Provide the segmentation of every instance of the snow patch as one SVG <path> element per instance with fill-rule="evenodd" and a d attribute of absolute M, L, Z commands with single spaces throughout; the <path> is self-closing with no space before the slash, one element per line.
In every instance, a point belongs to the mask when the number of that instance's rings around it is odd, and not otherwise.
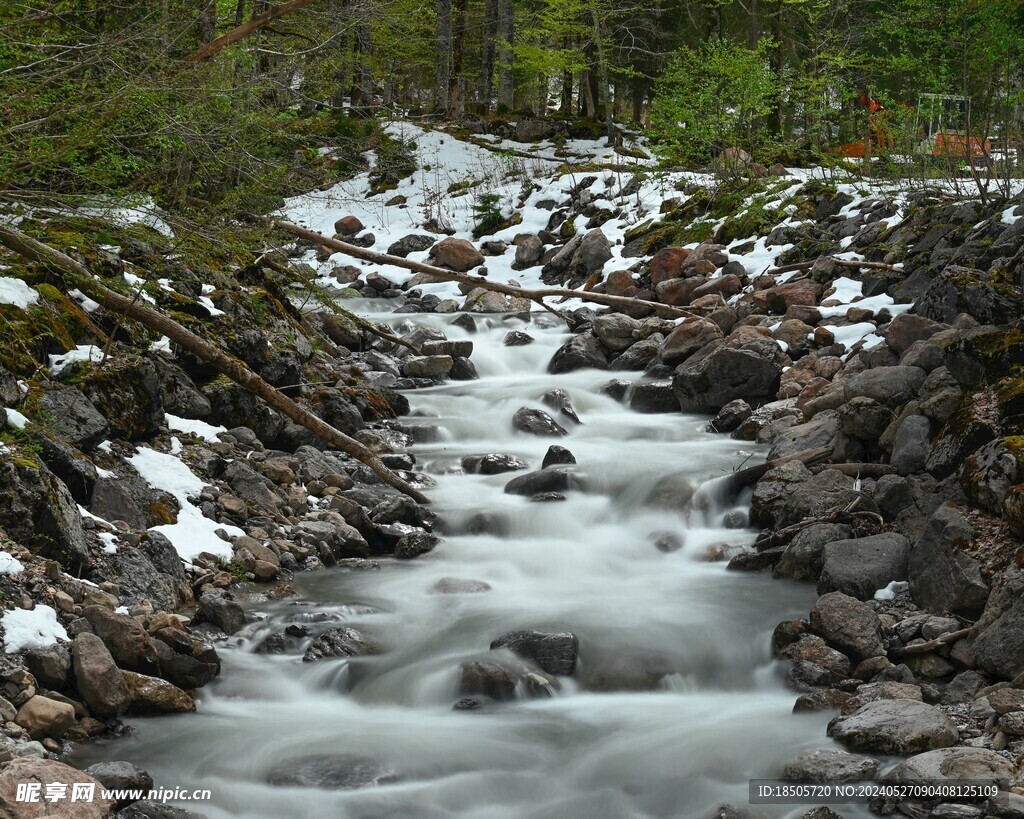
<path fill-rule="evenodd" d="M 890 601 L 894 600 L 897 594 L 909 590 L 909 583 L 905 581 L 892 581 L 885 587 L 876 591 L 874 595 L 874 599 L 880 601 Z"/>
<path fill-rule="evenodd" d="M 32 610 L 19 608 L 6 612 L 3 617 L 2 624 L 5 632 L 4 639 L 5 652 L 9 654 L 36 648 L 46 648 L 55 645 L 58 640 L 68 641 L 69 637 L 64 627 L 58 622 L 55 609 L 45 605 L 38 605 Z"/>
<path fill-rule="evenodd" d="M 23 310 L 38 302 L 39 294 L 22 280 L 8 277 L 0 277 L 0 304 L 13 305 Z"/>
<path fill-rule="evenodd" d="M 181 418 L 167 413 L 164 418 L 169 429 L 188 434 L 193 434 L 208 442 L 218 442 L 217 433 L 228 432 L 224 426 L 215 426 L 198 420 Z"/>
<path fill-rule="evenodd" d="M 0 575 L 16 575 L 23 571 L 24 567 L 21 562 L 5 551 L 0 551 Z"/>
<path fill-rule="evenodd" d="M 20 412 L 14 409 L 6 408 L 7 424 L 12 427 L 19 429 L 24 429 L 29 422 L 28 418 Z"/>
<path fill-rule="evenodd" d="M 104 355 L 102 349 L 93 345 L 80 345 L 68 352 L 60 355 L 49 355 L 49 368 L 53 376 L 58 376 L 73 363 L 80 362 L 97 362 L 102 360 Z"/>

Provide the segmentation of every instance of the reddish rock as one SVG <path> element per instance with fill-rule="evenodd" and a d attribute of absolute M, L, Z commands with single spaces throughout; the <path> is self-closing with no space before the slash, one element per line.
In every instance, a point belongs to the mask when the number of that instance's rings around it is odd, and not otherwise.
<path fill-rule="evenodd" d="M 923 316 L 910 313 L 904 313 L 897 316 L 889 323 L 883 335 L 889 347 L 893 349 L 897 354 L 901 354 L 911 347 L 916 341 L 929 339 L 933 335 L 942 330 L 946 329 L 948 325 L 941 324 Z"/>
<path fill-rule="evenodd" d="M 662 344 L 659 352 L 663 362 L 671 366 L 681 363 L 708 344 L 721 340 L 725 337 L 718 325 L 707 319 L 686 319 L 672 331 Z"/>
<path fill-rule="evenodd" d="M 364 228 L 363 223 L 356 217 L 352 215 L 347 215 L 337 220 L 334 225 L 335 233 L 344 236 L 352 236 L 361 232 Z"/>
<path fill-rule="evenodd" d="M 707 275 L 713 274 L 719 267 L 709 259 L 698 259 L 685 265 L 684 274 L 688 276 Z"/>
<path fill-rule="evenodd" d="M 730 274 L 713 278 L 708 281 L 693 291 L 691 295 L 691 300 L 693 301 L 710 294 L 718 294 L 725 298 L 738 294 L 742 289 L 742 284 L 738 276 Z"/>
<path fill-rule="evenodd" d="M 33 819 L 37 817 L 60 817 L 64 819 L 103 819 L 112 815 L 115 808 L 115 799 L 104 795 L 103 785 L 96 779 L 61 762 L 31 758 L 17 758 L 5 764 L 0 773 L 0 804 L 3 808 L 2 815 L 10 819 Z M 39 786 L 39 801 L 18 800 L 19 786 Z M 46 788 L 52 785 L 64 786 L 67 796 L 59 801 L 45 801 Z M 91 799 L 80 798 L 74 802 L 70 798 L 75 785 L 84 786 L 92 793 Z"/>
<path fill-rule="evenodd" d="M 605 283 L 605 289 L 608 294 L 618 296 L 632 296 L 637 290 L 633 275 L 629 270 L 619 270 L 608 274 Z"/>
<path fill-rule="evenodd" d="M 709 293 L 711 294 L 701 296 L 692 300 L 689 306 L 692 308 L 709 308 L 711 309 L 718 308 L 724 305 L 723 296 L 717 293 Z"/>
<path fill-rule="evenodd" d="M 663 281 L 680 277 L 682 267 L 690 255 L 690 251 L 684 248 L 676 246 L 669 246 L 657 251 L 651 259 L 649 265 L 652 285 L 656 286 Z"/>
<path fill-rule="evenodd" d="M 796 406 L 801 409 L 809 401 L 821 393 L 831 382 L 825 378 L 815 377 L 804 386 L 797 394 Z"/>
<path fill-rule="evenodd" d="M 676 278 L 665 280 L 658 285 L 655 290 L 658 300 L 665 304 L 676 306 L 681 306 L 689 304 L 693 292 L 707 280 L 702 276 L 688 279 Z"/>
<path fill-rule="evenodd" d="M 754 302 L 760 308 L 776 314 L 785 314 L 792 305 L 800 305 L 817 306 L 821 293 L 821 285 L 809 279 L 797 280 L 772 287 L 766 290 L 754 293 Z"/>
<path fill-rule="evenodd" d="M 801 321 L 809 325 L 814 326 L 820 322 L 822 318 L 818 309 L 814 306 L 798 304 L 793 304 L 788 307 L 784 316 L 787 321 L 791 319 Z"/>
<path fill-rule="evenodd" d="M 450 237 L 443 240 L 432 247 L 429 254 L 438 266 L 445 267 L 458 272 L 467 272 L 484 263 L 484 256 L 467 240 Z"/>
<path fill-rule="evenodd" d="M 833 332 L 822 327 L 817 327 L 814 331 L 814 344 L 820 347 L 828 347 L 835 343 L 835 340 Z"/>

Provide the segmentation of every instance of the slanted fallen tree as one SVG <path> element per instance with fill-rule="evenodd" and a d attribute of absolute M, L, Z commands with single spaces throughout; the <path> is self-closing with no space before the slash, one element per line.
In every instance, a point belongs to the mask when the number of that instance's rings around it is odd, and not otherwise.
<path fill-rule="evenodd" d="M 645 309 L 661 317 L 672 318 L 697 317 L 695 311 L 640 299 L 566 288 L 544 288 L 529 290 L 514 285 L 492 282 L 480 277 L 476 277 L 364 248 L 326 236 L 288 221 L 266 217 L 252 217 L 274 229 L 278 229 L 336 252 L 374 263 L 391 265 L 432 276 L 439 281 L 449 281 L 532 301 L 550 312 L 560 315 L 542 300 L 546 298 L 577 298 L 599 304 L 636 310 Z"/>
<path fill-rule="evenodd" d="M 106 287 L 80 262 L 8 225 L 0 224 L 0 243 L 28 260 L 51 266 L 73 282 L 74 287 L 110 311 L 134 320 L 163 335 L 209 364 L 219 372 L 253 393 L 297 423 L 315 434 L 331 446 L 362 462 L 387 484 L 423 504 L 429 503 L 429 499 L 409 483 L 393 472 L 368 448 L 324 421 L 276 389 L 240 361 L 226 354 L 215 345 L 192 332 L 164 314 L 143 305 Z"/>

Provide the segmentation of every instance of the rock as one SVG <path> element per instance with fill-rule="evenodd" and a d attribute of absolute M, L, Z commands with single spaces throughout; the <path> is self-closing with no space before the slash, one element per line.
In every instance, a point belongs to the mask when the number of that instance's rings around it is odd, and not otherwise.
<path fill-rule="evenodd" d="M 436 265 L 460 272 L 467 272 L 484 263 L 484 256 L 467 240 L 448 237 L 433 245 L 430 250 L 430 256 Z"/>
<path fill-rule="evenodd" d="M 421 378 L 428 378 L 437 380 L 444 379 L 453 368 L 454 360 L 451 355 L 430 355 L 428 356 L 414 356 L 404 359 L 402 363 L 402 373 L 408 377 Z"/>
<path fill-rule="evenodd" d="M 836 413 L 828 411 L 820 413 L 806 423 L 794 425 L 777 433 L 772 439 L 771 447 L 767 456 L 768 461 L 788 457 L 808 450 L 828 447 L 835 448 L 838 435 L 838 422 Z"/>
<path fill-rule="evenodd" d="M 1019 711 L 1024 711 L 1024 689 L 1012 688 L 1003 688 L 991 692 L 986 695 L 989 704 L 992 709 L 997 715 L 1001 716 L 1008 713 Z"/>
<path fill-rule="evenodd" d="M 925 468 L 930 446 L 930 420 L 923 415 L 909 415 L 897 425 L 890 462 L 898 474 L 904 476 L 920 472 Z"/>
<path fill-rule="evenodd" d="M 793 713 L 800 713 L 824 711 L 839 711 L 843 705 L 851 697 L 848 693 L 834 689 L 817 689 L 798 697 L 793 706 Z"/>
<path fill-rule="evenodd" d="M 25 653 L 25 665 L 40 684 L 47 688 L 57 690 L 64 690 L 68 684 L 71 671 L 71 655 L 69 650 L 64 644 L 58 643 L 52 646 L 41 648 L 32 648 Z"/>
<path fill-rule="evenodd" d="M 488 454 L 481 456 L 465 456 L 461 463 L 462 467 L 467 473 L 491 475 L 526 469 L 529 465 L 524 461 L 511 455 L 501 454 Z"/>
<path fill-rule="evenodd" d="M 887 586 L 891 581 L 906 580 L 911 547 L 909 540 L 900 534 L 884 533 L 879 535 L 833 542 L 825 545 L 823 550 L 822 573 L 817 585 L 818 594 L 837 591 L 862 600 L 871 600 L 876 591 Z"/>
<path fill-rule="evenodd" d="M 435 239 L 427 235 L 408 235 L 401 238 L 390 245 L 387 250 L 387 254 L 405 258 L 411 253 L 429 250 L 434 245 Z"/>
<path fill-rule="evenodd" d="M 599 339 L 589 333 L 582 333 L 572 337 L 555 352 L 548 365 L 547 371 L 552 374 L 558 374 L 570 372 L 583 368 L 608 369 L 608 361 L 605 349 Z"/>
<path fill-rule="evenodd" d="M 1012 569 L 1007 573 L 1003 582 L 995 588 L 971 634 L 968 643 L 978 668 L 990 675 L 1002 679 L 1011 679 L 1024 672 L 1024 572 Z"/>
<path fill-rule="evenodd" d="M 998 726 L 1000 730 L 1012 736 L 1019 736 L 1024 735 L 1024 711 L 1014 711 L 1005 714 L 1000 717 L 998 722 Z M 18 720 L 20 724 L 25 724 Z"/>
<path fill-rule="evenodd" d="M 778 655 L 779 659 L 797 663 L 802 662 L 811 663 L 824 669 L 834 676 L 835 681 L 848 678 L 851 670 L 850 660 L 844 654 L 827 646 L 824 640 L 817 636 L 809 634 L 804 634 L 798 639 L 781 650 Z"/>
<path fill-rule="evenodd" d="M 535 496 L 550 493 L 564 492 L 574 488 L 573 474 L 569 469 L 554 467 L 516 477 L 507 483 L 504 489 L 506 494 L 525 496 Z"/>
<path fill-rule="evenodd" d="M 908 573 L 911 593 L 916 603 L 931 612 L 959 614 L 974 620 L 979 616 L 988 598 L 989 588 L 981 573 L 982 563 L 967 552 L 974 544 L 973 527 L 953 506 L 947 503 L 939 507 L 929 519 L 920 538 L 916 541 L 910 554 Z"/>
<path fill-rule="evenodd" d="M 640 337 L 642 322 L 623 314 L 613 313 L 600 316 L 593 322 L 593 333 L 610 350 L 614 352 L 622 352 L 635 343 Z"/>
<path fill-rule="evenodd" d="M 3 807 L 5 816 L 11 819 L 34 819 L 38 817 L 50 817 L 62 819 L 107 819 L 114 811 L 114 799 L 104 796 L 102 786 L 96 779 L 61 762 L 54 760 L 23 758 L 17 758 L 0 767 L 0 803 Z M 27 784 L 39 784 L 40 790 L 39 802 L 18 801 L 18 787 Z M 56 802 L 46 802 L 44 798 L 48 785 L 63 786 L 69 798 Z M 90 789 L 93 795 L 91 801 L 80 798 L 72 803 L 70 796 L 76 784 Z"/>
<path fill-rule="evenodd" d="M 491 650 L 506 648 L 520 657 L 533 661 L 544 671 L 552 675 L 571 676 L 575 669 L 579 649 L 577 635 L 568 632 L 552 634 L 536 631 L 514 631 L 501 636 L 492 642 L 490 646 Z"/>
<path fill-rule="evenodd" d="M 149 800 L 140 800 L 120 810 L 116 815 L 116 819 L 206 819 L 205 815 L 194 813 L 178 807 Z"/>
<path fill-rule="evenodd" d="M 881 624 L 877 614 L 867 604 L 840 592 L 831 592 L 820 597 L 810 614 L 811 629 L 823 637 L 827 642 L 855 660 L 886 654 L 881 639 Z"/>
<path fill-rule="evenodd" d="M 742 399 L 753 405 L 773 399 L 778 389 L 781 369 L 775 362 L 751 350 L 720 347 L 708 355 L 689 359 L 678 368 L 673 383 L 673 389 L 683 412 L 715 413 L 728 403 L 736 399 Z"/>
<path fill-rule="evenodd" d="M 572 260 L 572 267 L 581 273 L 590 274 L 601 271 L 606 261 L 612 258 L 611 246 L 609 241 L 600 228 L 593 228 L 584 235 Z"/>
<path fill-rule="evenodd" d="M 966 313 L 983 324 L 1006 324 L 1020 317 L 1019 303 L 1005 287 L 998 287 L 994 282 L 991 275 L 982 271 L 949 264 L 938 276 L 932 278 L 927 289 L 916 302 L 914 309 L 920 316 L 949 324 L 954 322 L 959 314 Z"/>
<path fill-rule="evenodd" d="M 582 423 L 575 409 L 570 396 L 564 389 L 558 388 L 547 391 L 541 397 L 541 401 L 550 408 L 557 411 L 578 425 Z"/>
<path fill-rule="evenodd" d="M 359 656 L 373 652 L 374 648 L 372 643 L 360 632 L 355 629 L 347 627 L 342 627 L 329 630 L 313 640 L 306 650 L 303 656 L 303 662 L 313 662 L 327 658 L 350 657 Z"/>
<path fill-rule="evenodd" d="M 1003 512 L 1006 499 L 1012 487 L 1024 478 L 1024 468 L 1013 450 L 1012 438 L 994 440 L 983 445 L 967 458 L 960 471 L 960 484 L 968 498 L 973 504 L 998 516 Z"/>
<path fill-rule="evenodd" d="M 901 408 L 917 395 L 927 376 L 924 370 L 917 367 L 897 366 L 877 367 L 863 371 L 842 382 L 842 402 L 848 402 L 857 397 L 867 397 L 891 409 Z"/>
<path fill-rule="evenodd" d="M 282 787 L 314 788 L 324 790 L 352 790 L 388 784 L 397 781 L 397 774 L 392 770 L 374 761 L 365 758 L 345 755 L 316 755 L 284 760 L 271 769 L 267 779 L 271 785 Z"/>
<path fill-rule="evenodd" d="M 524 346 L 533 343 L 534 338 L 524 331 L 518 330 L 512 330 L 507 333 L 503 339 L 503 346 Z"/>
<path fill-rule="evenodd" d="M 797 461 L 792 461 L 768 471 L 755 486 L 752 502 L 752 519 L 756 525 L 781 528 L 798 523 L 808 518 L 821 518 L 839 508 L 844 508 L 856 500 L 861 511 L 875 511 L 874 504 L 861 493 L 853 489 L 854 479 L 835 470 L 827 469 L 813 475 L 807 467 Z"/>
<path fill-rule="evenodd" d="M 539 436 L 565 436 L 569 434 L 545 412 L 538 409 L 522 407 L 513 416 L 512 423 L 514 428 L 520 431 Z"/>
<path fill-rule="evenodd" d="M 38 740 L 48 737 L 52 739 L 61 739 L 75 722 L 75 710 L 72 705 L 37 694 L 26 701 L 17 712 L 15 721 L 25 729 L 33 739 Z"/>
<path fill-rule="evenodd" d="M 58 438 L 85 452 L 89 452 L 108 436 L 110 428 L 107 420 L 94 404 L 77 389 L 72 387 L 63 387 L 43 392 L 39 398 L 39 407 L 49 419 L 47 426 L 52 434 Z"/>
<path fill-rule="evenodd" d="M 161 383 L 154 365 L 147 359 L 127 359 L 113 358 L 104 368 L 90 370 L 83 380 L 82 388 L 87 399 L 106 420 L 110 427 L 111 434 L 130 440 L 147 439 L 159 433 L 164 421 L 164 405 Z"/>
<path fill-rule="evenodd" d="M 821 574 L 823 565 L 823 553 L 827 544 L 849 540 L 853 533 L 849 526 L 838 524 L 814 524 L 799 531 L 787 547 L 781 559 L 774 569 L 774 575 L 778 577 L 787 577 L 798 580 L 816 582 Z"/>
<path fill-rule="evenodd" d="M 666 337 L 659 350 L 659 356 L 664 363 L 670 366 L 675 366 L 683 362 L 709 344 L 724 339 L 724 335 L 720 327 L 712 321 L 702 318 L 692 318 L 685 320 L 680 324 Z"/>
<path fill-rule="evenodd" d="M 735 431 L 752 415 L 753 411 L 749 404 L 741 399 L 736 399 L 723 406 L 712 421 L 710 426 L 715 432 L 726 433 Z"/>
<path fill-rule="evenodd" d="M 240 605 L 221 594 L 206 592 L 200 597 L 196 618 L 197 622 L 207 622 L 217 627 L 226 634 L 233 635 L 245 625 L 245 614 Z"/>
<path fill-rule="evenodd" d="M 549 466 L 556 465 L 569 465 L 576 464 L 576 460 L 573 454 L 567 448 L 556 445 L 549 446 L 542 463 L 542 469 L 546 470 Z"/>
<path fill-rule="evenodd" d="M 956 743 L 959 734 L 953 721 L 935 707 L 910 700 L 878 700 L 867 704 L 851 714 L 835 718 L 829 724 L 827 734 L 852 749 L 885 754 L 904 755 L 948 747 Z"/>
<path fill-rule="evenodd" d="M 158 658 L 158 676 L 178 687 L 186 690 L 201 687 L 212 681 L 219 672 L 219 662 L 215 663 L 203 662 L 185 653 L 180 653 L 167 643 L 155 641 Z"/>
<path fill-rule="evenodd" d="M 942 696 L 941 704 L 955 704 L 971 702 L 978 690 L 986 685 L 986 681 L 984 677 L 976 672 L 968 670 L 957 674 L 946 687 Z"/>
<path fill-rule="evenodd" d="M 644 381 L 635 383 L 629 393 L 629 407 L 638 413 L 660 413 L 677 412 L 679 407 L 673 387 L 672 381 L 666 380 Z"/>
<path fill-rule="evenodd" d="M 334 227 L 335 233 L 346 237 L 356 235 L 365 229 L 363 224 L 355 215 L 347 215 L 336 220 Z"/>
<path fill-rule="evenodd" d="M 840 406 L 837 411 L 837 419 L 840 431 L 846 435 L 870 442 L 877 442 L 893 419 L 893 414 L 891 410 L 873 399 L 859 396 Z"/>
<path fill-rule="evenodd" d="M 834 783 L 838 784 L 872 779 L 880 766 L 880 762 L 870 757 L 849 753 L 836 748 L 819 748 L 800 753 L 782 767 L 780 778 L 785 781 L 812 783 Z"/>
<path fill-rule="evenodd" d="M 520 270 L 533 266 L 539 262 L 544 252 L 544 244 L 538 235 L 529 235 L 521 241 L 517 243 L 513 265 L 513 269 Z"/>
<path fill-rule="evenodd" d="M 957 782 L 970 781 L 985 784 L 1011 781 L 1015 775 L 1015 768 L 1009 760 L 990 750 L 970 747 L 936 749 L 913 756 L 901 762 L 881 778 L 887 784 L 908 784 L 923 783 L 940 785 L 945 782 Z"/>
<path fill-rule="evenodd" d="M 517 682 L 515 677 L 503 666 L 497 663 L 488 661 L 469 661 L 462 664 L 459 670 L 459 688 L 460 696 L 482 695 L 497 701 L 505 701 L 513 699 Z"/>
<path fill-rule="evenodd" d="M 923 316 L 908 312 L 896 316 L 888 325 L 882 333 L 889 347 L 902 356 L 915 342 L 927 340 L 947 326 Z"/>
<path fill-rule="evenodd" d="M 113 658 L 101 639 L 90 632 L 80 633 L 75 639 L 72 648 L 73 669 L 77 688 L 86 704 L 94 715 L 101 717 L 110 717 L 117 716 L 127 704 L 128 690 L 122 671 L 118 668 Z"/>
<path fill-rule="evenodd" d="M 94 605 L 84 607 L 82 614 L 92 627 L 94 633 L 101 638 L 116 662 L 123 669 L 145 673 L 156 673 L 158 659 L 154 642 L 137 620 L 127 615 L 116 613 L 102 606 Z"/>
<path fill-rule="evenodd" d="M 446 577 L 438 580 L 431 589 L 437 594 L 468 594 L 488 592 L 493 588 L 487 582 L 469 579 L 450 577 Z"/>
<path fill-rule="evenodd" d="M 113 761 L 94 764 L 82 771 L 101 783 L 103 787 L 109 790 L 136 791 L 147 793 L 153 788 L 154 782 L 152 776 L 146 771 L 127 761 Z M 116 807 L 120 809 L 137 800 L 127 796 L 117 802 Z"/>
<path fill-rule="evenodd" d="M 670 246 L 658 250 L 652 257 L 648 265 L 652 286 L 656 286 L 663 281 L 681 276 L 683 266 L 690 255 L 690 251 L 685 248 L 676 246 Z"/>
<path fill-rule="evenodd" d="M 923 702 L 922 688 L 913 684 L 889 681 L 867 683 L 858 687 L 856 694 L 845 703 L 842 709 L 843 713 L 852 713 L 868 703 L 883 700 L 908 700 L 918 702 Z"/>
<path fill-rule="evenodd" d="M 195 711 L 195 701 L 191 695 L 168 682 L 158 678 L 124 670 L 123 674 L 128 694 L 128 708 L 131 713 L 142 715 L 151 715 L 169 713 L 178 713 Z"/>

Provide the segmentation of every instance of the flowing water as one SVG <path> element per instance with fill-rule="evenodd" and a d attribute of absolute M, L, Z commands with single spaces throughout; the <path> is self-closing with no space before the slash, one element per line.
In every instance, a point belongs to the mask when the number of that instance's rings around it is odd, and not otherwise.
<path fill-rule="evenodd" d="M 150 771 L 159 786 L 211 789 L 213 801 L 194 806 L 213 819 L 307 817 L 461 819 L 622 819 L 626 817 L 705 817 L 721 802 L 745 803 L 748 778 L 775 776 L 780 764 L 800 750 L 824 744 L 825 715 L 791 715 L 794 696 L 770 661 L 769 634 L 779 619 L 805 615 L 815 596 L 810 586 L 726 571 L 724 563 L 704 560 L 708 552 L 751 540 L 751 531 L 724 528 L 725 509 L 704 492 L 691 504 L 689 489 L 733 468 L 746 457 L 737 441 L 704 432 L 705 418 L 676 414 L 638 415 L 600 391 L 615 373 L 587 371 L 551 376 L 546 362 L 568 335 L 542 315 L 531 324 L 482 316 L 474 336 L 448 324 L 451 316 L 385 317 L 401 329 L 415 322 L 443 328 L 450 338 L 473 338 L 480 379 L 410 392 L 415 424 L 435 431 L 414 447 L 419 469 L 431 472 L 438 485 L 429 491 L 445 540 L 431 553 L 411 562 L 382 562 L 381 571 L 326 570 L 294 577 L 295 598 L 253 602 L 249 611 L 261 621 L 250 636 L 222 649 L 223 675 L 201 693 L 197 715 L 132 720 L 135 736 L 85 751 L 90 758 L 129 759 Z M 575 679 L 562 678 L 550 697 L 525 698 L 484 710 L 454 711 L 461 662 L 488 657 L 491 640 L 517 628 L 575 632 L 581 654 Z M 511 475 L 464 475 L 457 467 L 465 454 L 509 453 L 537 467 L 552 441 L 573 451 L 584 488 L 561 502 L 536 503 L 502 492 Z M 303 663 L 298 656 L 255 655 L 252 648 L 266 634 L 325 614 L 370 635 L 385 650 L 376 657 Z M 395 780 L 353 791 L 269 785 L 269 772 L 310 755 L 349 755 L 372 760 L 397 773 Z M 513 431 L 509 418 L 522 405 L 541 407 L 540 395 L 555 387 L 567 389 L 583 422 L 562 439 L 537 438 Z M 437 594 L 432 587 L 445 576 L 487 582 L 492 590 L 474 594 Z M 665 674 L 650 690 L 608 691 L 620 677 L 633 687 L 646 668 Z M 503 347 L 502 337 L 515 326 L 537 338 L 527 347 Z M 652 544 L 664 532 L 683 539 L 683 549 L 665 554 Z M 468 522 L 483 512 L 491 523 L 481 528 Z M 605 685 L 584 687 L 579 681 L 597 679 Z"/>

